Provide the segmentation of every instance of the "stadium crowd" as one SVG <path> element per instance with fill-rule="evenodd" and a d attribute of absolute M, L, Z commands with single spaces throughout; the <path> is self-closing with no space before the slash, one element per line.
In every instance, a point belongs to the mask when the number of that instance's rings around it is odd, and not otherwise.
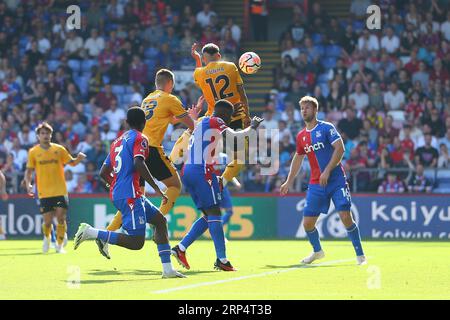
<path fill-rule="evenodd" d="M 301 127 L 300 115 L 297 105 L 298 99 L 306 94 L 312 94 L 318 98 L 322 119 L 334 123 L 342 135 L 346 148 L 344 163 L 351 184 L 356 184 L 357 191 L 374 191 L 388 193 L 441 191 L 450 192 L 449 171 L 434 168 L 450 168 L 450 49 L 450 16 L 448 1 L 375 1 L 381 8 L 383 16 L 381 30 L 369 30 L 366 26 L 366 8 L 373 3 L 366 0 L 352 0 L 349 19 L 339 20 L 331 16 L 317 3 L 313 3 L 307 15 L 300 6 L 294 6 L 292 23 L 280 37 L 281 63 L 274 71 L 276 81 L 275 86 L 268 96 L 265 117 L 272 120 L 270 126 L 282 130 L 280 164 L 282 173 L 287 171 L 295 144 L 295 135 Z M 281 179 L 275 179 L 267 189 L 277 188 Z"/>
<path fill-rule="evenodd" d="M 434 168 L 450 168 L 450 82 L 449 67 L 450 15 L 447 2 L 436 0 L 411 1 L 391 0 L 378 1 L 384 15 L 381 30 L 368 30 L 365 26 L 365 9 L 370 3 L 365 0 L 353 0 L 349 18 L 343 20 L 330 16 L 318 3 L 310 2 L 309 13 L 294 5 L 292 23 L 280 37 L 281 63 L 274 71 L 274 87 L 267 96 L 264 128 L 280 130 L 280 172 L 275 176 L 262 176 L 259 166 L 253 166 L 242 173 L 244 192 L 277 192 L 289 169 L 289 164 L 295 149 L 295 136 L 303 126 L 297 103 L 304 94 L 312 94 L 319 99 L 321 119 L 335 123 L 342 135 L 346 145 L 345 166 L 351 182 L 359 191 L 402 192 L 406 191 L 427 192 L 433 190 L 450 191 L 450 180 L 435 173 Z M 69 193 L 105 192 L 96 172 L 106 156 L 110 142 L 122 132 L 126 109 L 132 104 L 139 104 L 144 96 L 153 89 L 154 74 L 161 66 L 176 70 L 193 70 L 194 62 L 190 55 L 191 43 L 217 43 L 226 59 L 237 61 L 242 30 L 230 18 L 221 26 L 213 3 L 200 1 L 143 1 L 139 0 L 79 1 L 82 12 L 80 31 L 66 28 L 66 8 L 71 1 L 0 1 L 0 169 L 7 175 L 9 191 L 25 192 L 17 188 L 27 160 L 27 151 L 37 140 L 33 129 L 44 119 L 54 126 L 54 140 L 72 153 L 85 152 L 88 160 L 66 170 Z M 194 85 L 175 92 L 186 106 L 193 104 L 201 93 Z M 175 143 L 167 138 L 163 145 L 169 150 Z M 301 183 L 306 186 L 308 172 L 302 172 Z M 397 174 L 389 169 L 399 169 Z"/>
<path fill-rule="evenodd" d="M 71 153 L 84 152 L 88 160 L 76 166 L 65 168 L 69 192 L 84 193 L 105 191 L 97 176 L 97 172 L 106 156 L 111 142 L 123 131 L 126 109 L 133 104 L 140 105 L 142 98 L 154 88 L 154 75 L 159 68 L 164 67 L 174 70 L 193 70 L 195 65 L 190 53 L 192 44 L 197 41 L 201 45 L 211 42 L 218 43 L 226 60 L 235 60 L 238 53 L 241 31 L 230 17 L 221 26 L 210 2 L 186 0 L 172 1 L 113 0 L 109 1 L 79 1 L 81 12 L 81 29 L 72 29 L 66 25 L 67 17 L 66 9 L 72 1 L 43 0 L 39 1 L 0 1 L 0 168 L 8 178 L 8 189 L 12 192 L 25 192 L 17 188 L 26 166 L 27 150 L 37 142 L 34 130 L 39 123 L 46 120 L 54 127 L 54 141 L 66 147 Z M 201 94 L 198 89 L 186 89 L 176 92 L 185 106 L 191 105 Z M 175 142 L 167 141 L 169 149 Z"/>

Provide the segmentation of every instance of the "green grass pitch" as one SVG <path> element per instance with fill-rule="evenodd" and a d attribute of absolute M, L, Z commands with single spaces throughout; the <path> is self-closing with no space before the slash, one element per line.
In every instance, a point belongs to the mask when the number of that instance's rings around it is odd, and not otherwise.
<path fill-rule="evenodd" d="M 0 242 L 0 299 L 156 299 L 160 300 L 195 299 L 430 299 L 450 299 L 450 278 L 448 252 L 450 252 L 450 242 L 381 242 L 369 241 L 363 243 L 369 262 L 366 266 L 356 266 L 352 245 L 347 241 L 322 241 L 327 256 L 317 264 L 309 266 L 299 266 L 298 261 L 311 251 L 309 245 L 305 240 L 291 241 L 230 241 L 226 247 L 231 261 L 239 270 L 235 272 L 221 272 L 213 270 L 214 250 L 212 241 L 204 240 L 196 243 L 187 251 L 192 270 L 186 271 L 187 279 L 161 279 L 161 267 L 155 244 L 149 240 L 141 251 L 130 251 L 116 247 L 111 248 L 112 260 L 107 260 L 100 255 L 93 241 L 84 242 L 77 251 L 73 251 L 71 241 L 67 247 L 67 254 L 63 255 L 52 252 L 45 254 L 40 253 L 41 241 L 9 240 Z M 177 263 L 173 261 L 175 266 L 180 269 Z"/>

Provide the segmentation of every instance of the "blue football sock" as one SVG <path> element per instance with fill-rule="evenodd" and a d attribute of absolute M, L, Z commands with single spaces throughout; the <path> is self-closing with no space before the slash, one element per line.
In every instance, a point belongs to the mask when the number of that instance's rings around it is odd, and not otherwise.
<path fill-rule="evenodd" d="M 315 227 L 314 229 L 310 231 L 306 231 L 307 236 L 309 240 L 309 241 L 313 247 L 314 252 L 318 252 L 322 250 L 320 242 L 319 234 L 317 229 Z"/>
<path fill-rule="evenodd" d="M 207 217 L 208 221 L 208 225 L 211 236 L 213 240 L 216 252 L 217 258 L 220 259 L 226 259 L 225 239 L 223 229 L 222 223 L 221 216 L 209 216 Z"/>
<path fill-rule="evenodd" d="M 184 237 L 181 241 L 180 244 L 186 249 L 197 239 L 208 229 L 208 225 L 207 218 L 205 217 L 200 217 L 200 218 L 196 220 L 189 231 Z"/>
<path fill-rule="evenodd" d="M 115 245 L 117 244 L 118 240 L 119 233 L 110 231 L 99 230 L 98 233 L 97 239 L 99 239 L 107 243 Z"/>
<path fill-rule="evenodd" d="M 222 224 L 225 225 L 228 223 L 233 213 L 233 212 L 232 208 L 228 208 L 227 207 L 226 212 L 222 217 Z"/>
<path fill-rule="evenodd" d="M 365 255 L 362 248 L 360 234 L 358 226 L 355 224 L 354 224 L 348 228 L 347 229 L 348 236 L 350 239 L 353 245 L 357 256 Z"/>
<path fill-rule="evenodd" d="M 158 246 L 157 244 L 158 253 L 160 257 L 162 263 L 169 263 L 171 262 L 170 258 L 171 252 L 170 244 L 159 244 Z"/>
<path fill-rule="evenodd" d="M 55 232 L 53 228 L 53 227 L 52 225 L 51 232 L 51 242 L 54 243 L 56 242 Z"/>

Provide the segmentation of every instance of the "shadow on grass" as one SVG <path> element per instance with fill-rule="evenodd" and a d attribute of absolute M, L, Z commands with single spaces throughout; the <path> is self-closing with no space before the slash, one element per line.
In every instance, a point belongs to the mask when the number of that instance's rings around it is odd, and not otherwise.
<path fill-rule="evenodd" d="M 103 270 L 95 269 L 87 273 L 90 275 L 97 276 L 101 276 L 122 275 L 140 275 L 144 276 L 153 275 L 160 275 L 162 271 L 146 270 Z"/>
<path fill-rule="evenodd" d="M 32 250 L 36 250 L 36 247 L 20 248 L 9 247 L 7 248 L 0 248 L 0 251 L 17 251 Z"/>
<path fill-rule="evenodd" d="M 45 253 L 45 254 L 41 252 L 33 252 L 31 253 L 16 253 L 0 254 L 0 256 L 27 256 L 44 255 L 52 255 L 57 253 Z"/>
<path fill-rule="evenodd" d="M 118 276 L 123 275 L 145 276 L 154 275 L 161 275 L 163 271 L 147 270 L 131 270 L 127 269 L 123 270 L 104 270 L 94 269 L 87 273 L 93 276 L 114 276 L 114 275 Z M 177 270 L 186 275 L 206 274 L 211 273 L 218 272 L 213 270 L 185 270 L 181 268 Z"/>
<path fill-rule="evenodd" d="M 316 265 L 312 264 L 308 265 L 300 264 L 296 264 L 294 265 L 267 265 L 263 268 L 266 269 L 289 269 L 293 268 L 300 269 L 319 268 L 327 268 L 346 267 L 350 267 L 357 266 L 354 264 L 343 264 L 323 265 Z"/>

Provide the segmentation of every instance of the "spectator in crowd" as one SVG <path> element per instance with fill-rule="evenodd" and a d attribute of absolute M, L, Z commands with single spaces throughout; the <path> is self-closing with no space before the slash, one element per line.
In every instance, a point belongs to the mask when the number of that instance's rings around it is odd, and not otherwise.
<path fill-rule="evenodd" d="M 105 46 L 105 42 L 103 38 L 98 35 L 98 30 L 96 29 L 92 29 L 91 32 L 91 37 L 87 39 L 84 45 L 84 50 L 85 48 L 88 57 L 93 58 L 97 58 L 102 50 L 103 50 Z"/>
<path fill-rule="evenodd" d="M 69 59 L 81 59 L 83 56 L 83 39 L 75 33 L 77 32 L 75 31 L 70 31 L 64 45 L 64 51 L 67 55 Z"/>
<path fill-rule="evenodd" d="M 98 170 L 101 166 L 107 155 L 104 144 L 100 141 L 95 141 L 94 147 L 90 150 L 88 151 L 87 156 L 87 161 L 90 162 L 94 163 L 95 165 L 96 170 Z M 107 125 L 108 125 L 108 122 L 103 123 Z"/>
<path fill-rule="evenodd" d="M 437 166 L 437 162 L 439 154 L 437 150 L 431 145 L 432 138 L 431 134 L 428 133 L 424 135 L 425 141 L 425 145 L 416 149 L 415 153 L 415 157 L 416 165 L 418 164 L 422 164 L 425 168 L 433 168 Z"/>
<path fill-rule="evenodd" d="M 381 45 L 380 45 L 382 49 L 385 49 L 388 54 L 396 54 L 396 53 L 400 46 L 400 41 L 398 37 L 394 33 L 394 29 L 393 31 L 392 27 L 387 27 L 386 30 L 386 34 L 381 39 Z"/>
<path fill-rule="evenodd" d="M 380 48 L 380 46 L 378 38 L 375 34 L 371 34 L 369 30 L 368 29 L 364 29 L 361 36 L 358 39 L 358 49 L 362 52 L 366 54 L 370 52 L 374 52 L 376 53 Z"/>
<path fill-rule="evenodd" d="M 253 39 L 256 41 L 267 41 L 268 37 L 268 0 L 250 0 L 250 13 L 252 25 L 253 35 Z"/>
<path fill-rule="evenodd" d="M 397 110 L 403 108 L 403 107 L 405 103 L 405 95 L 402 91 L 398 90 L 398 86 L 396 82 L 392 82 L 389 87 L 391 87 L 389 91 L 385 93 L 384 98 L 384 102 L 386 110 Z"/>
<path fill-rule="evenodd" d="M 11 156 L 12 154 L 14 166 L 18 170 L 24 170 L 25 165 L 27 160 L 27 151 L 21 147 L 20 141 L 18 138 L 14 138 L 13 141 L 13 145 L 11 150 L 10 151 Z"/>
<path fill-rule="evenodd" d="M 215 12 L 211 10 L 211 5 L 209 1 L 205 1 L 203 4 L 203 10 L 197 13 L 196 19 L 199 24 L 203 29 L 211 24 L 211 19 L 212 17 L 217 15 Z"/>
<path fill-rule="evenodd" d="M 221 30 L 221 37 L 224 38 L 225 34 L 228 30 L 231 32 L 231 37 L 234 41 L 235 43 L 239 43 L 241 39 L 241 31 L 240 27 L 236 24 L 235 25 L 233 17 L 228 17 L 226 21 L 226 25 L 223 26 Z"/>
<path fill-rule="evenodd" d="M 405 192 L 405 188 L 402 181 L 400 181 L 394 173 L 388 173 L 387 176 L 386 180 L 385 180 L 379 185 L 378 189 L 378 193 L 403 193 Z"/>
<path fill-rule="evenodd" d="M 105 117 L 107 120 L 110 128 L 116 135 L 119 130 L 122 122 L 126 117 L 126 113 L 122 108 L 118 108 L 117 101 L 118 100 L 115 99 L 111 100 L 111 104 L 109 110 L 105 112 Z"/>
<path fill-rule="evenodd" d="M 442 143 L 441 143 L 439 147 L 439 152 L 438 165 L 437 163 L 438 168 L 445 168 L 449 169 L 450 167 L 450 160 L 449 149 L 446 144 Z"/>
<path fill-rule="evenodd" d="M 338 124 L 338 129 L 346 134 L 348 138 L 352 140 L 358 137 L 363 126 L 362 124 L 362 120 L 356 117 L 355 111 L 351 108 L 347 108 L 346 111 L 346 118 L 341 119 Z"/>
<path fill-rule="evenodd" d="M 424 167 L 421 163 L 416 165 L 416 170 L 409 180 L 408 183 L 408 191 L 414 193 L 428 193 L 432 191 L 433 185 L 432 187 L 432 182 L 425 176 L 424 171 Z"/>
<path fill-rule="evenodd" d="M 356 83 L 355 87 L 355 91 L 350 94 L 349 97 L 350 104 L 354 106 L 354 107 L 357 111 L 361 111 L 368 107 L 369 103 L 369 98 L 368 94 L 363 91 L 363 88 L 361 83 Z"/>
<path fill-rule="evenodd" d="M 99 92 L 96 96 L 95 99 L 95 104 L 105 111 L 109 109 L 112 100 L 116 100 L 117 102 L 117 97 L 112 92 L 112 87 L 110 84 L 106 84 L 104 88 L 104 91 Z"/>

